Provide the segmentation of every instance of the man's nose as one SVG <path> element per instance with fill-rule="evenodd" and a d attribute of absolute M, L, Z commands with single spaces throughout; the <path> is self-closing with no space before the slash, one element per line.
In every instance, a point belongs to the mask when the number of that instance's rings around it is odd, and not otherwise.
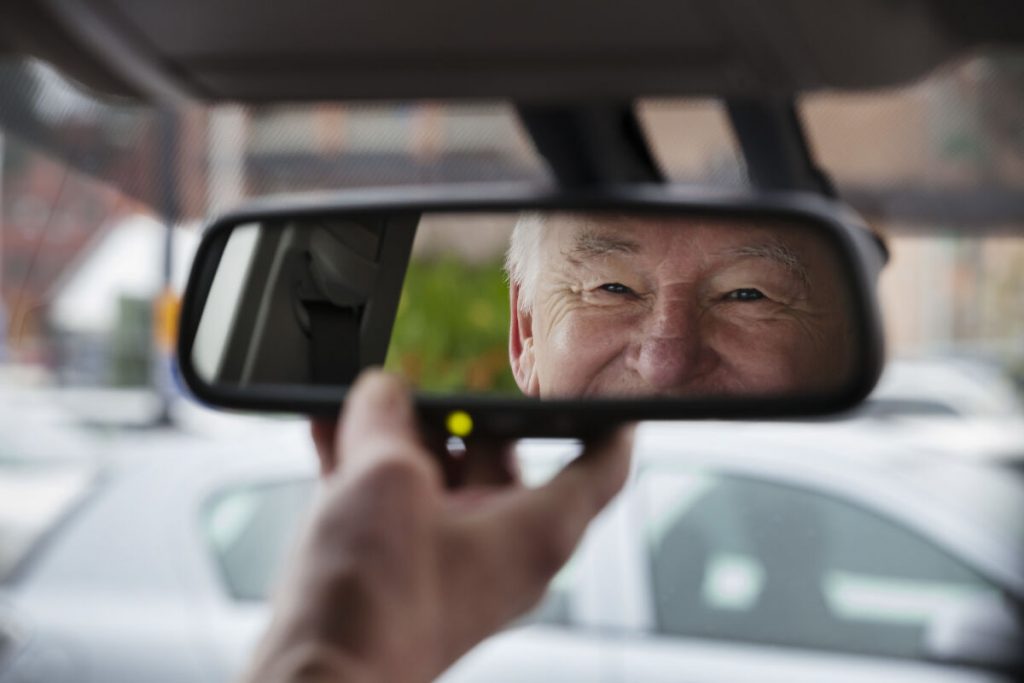
<path fill-rule="evenodd" d="M 709 370 L 713 362 L 713 352 L 706 346 L 702 330 L 701 311 L 696 301 L 688 298 L 679 298 L 658 303 L 647 324 L 638 329 L 639 337 L 634 369 L 654 391 L 668 391 L 685 390 L 691 383 Z"/>

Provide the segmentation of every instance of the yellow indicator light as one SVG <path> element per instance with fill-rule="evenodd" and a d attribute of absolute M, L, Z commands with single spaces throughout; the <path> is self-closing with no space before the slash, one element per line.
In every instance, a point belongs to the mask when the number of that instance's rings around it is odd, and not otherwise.
<path fill-rule="evenodd" d="M 473 428 L 473 421 L 469 414 L 463 411 L 458 410 L 450 413 L 447 418 L 446 423 L 447 428 L 451 435 L 456 437 L 463 438 L 468 437 Z"/>

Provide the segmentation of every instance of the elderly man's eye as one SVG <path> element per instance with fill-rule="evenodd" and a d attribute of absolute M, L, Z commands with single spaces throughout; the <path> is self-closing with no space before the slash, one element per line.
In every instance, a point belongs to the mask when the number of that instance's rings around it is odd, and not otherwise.
<path fill-rule="evenodd" d="M 630 294 L 634 292 L 628 287 L 619 283 L 607 283 L 599 286 L 599 289 L 614 294 Z"/>
<path fill-rule="evenodd" d="M 744 301 L 742 302 L 762 300 L 766 298 L 764 294 L 759 290 L 754 288 L 742 288 L 731 291 L 725 295 L 725 299 L 731 301 Z"/>

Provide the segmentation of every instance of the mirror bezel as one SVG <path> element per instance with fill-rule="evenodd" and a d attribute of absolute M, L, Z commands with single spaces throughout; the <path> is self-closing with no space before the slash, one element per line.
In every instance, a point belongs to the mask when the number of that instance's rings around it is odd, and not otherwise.
<path fill-rule="evenodd" d="M 177 358 L 182 378 L 196 399 L 211 406 L 250 411 L 337 415 L 348 387 L 304 385 L 267 385 L 241 388 L 212 385 L 199 378 L 192 361 L 193 343 L 201 314 L 227 236 L 235 226 L 257 222 L 326 218 L 337 214 L 510 212 L 538 210 L 668 212 L 708 216 L 737 215 L 815 224 L 835 245 L 853 289 L 852 312 L 863 339 L 854 376 L 846 389 L 827 396 L 679 399 L 586 399 L 537 400 L 466 395 L 446 396 L 417 393 L 416 403 L 423 420 L 440 426 L 452 410 L 466 410 L 473 418 L 475 432 L 501 436 L 587 436 L 624 422 L 640 420 L 789 418 L 827 415 L 852 408 L 870 394 L 883 368 L 884 355 L 882 328 L 876 293 L 876 275 L 886 258 L 885 248 L 848 205 L 810 192 L 731 192 L 716 188 L 641 184 L 580 191 L 489 184 L 482 185 L 356 190 L 258 199 L 215 219 L 207 227 L 195 256 L 182 304 Z"/>

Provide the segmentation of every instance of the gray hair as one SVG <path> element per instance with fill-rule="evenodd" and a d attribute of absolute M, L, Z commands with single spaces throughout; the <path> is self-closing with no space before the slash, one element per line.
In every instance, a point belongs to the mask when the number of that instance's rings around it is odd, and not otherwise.
<path fill-rule="evenodd" d="M 542 212 L 523 212 L 520 216 L 512 232 L 505 260 L 505 269 L 510 287 L 515 284 L 519 289 L 518 309 L 524 313 L 528 313 L 533 304 L 538 273 L 541 241 L 546 218 Z"/>

